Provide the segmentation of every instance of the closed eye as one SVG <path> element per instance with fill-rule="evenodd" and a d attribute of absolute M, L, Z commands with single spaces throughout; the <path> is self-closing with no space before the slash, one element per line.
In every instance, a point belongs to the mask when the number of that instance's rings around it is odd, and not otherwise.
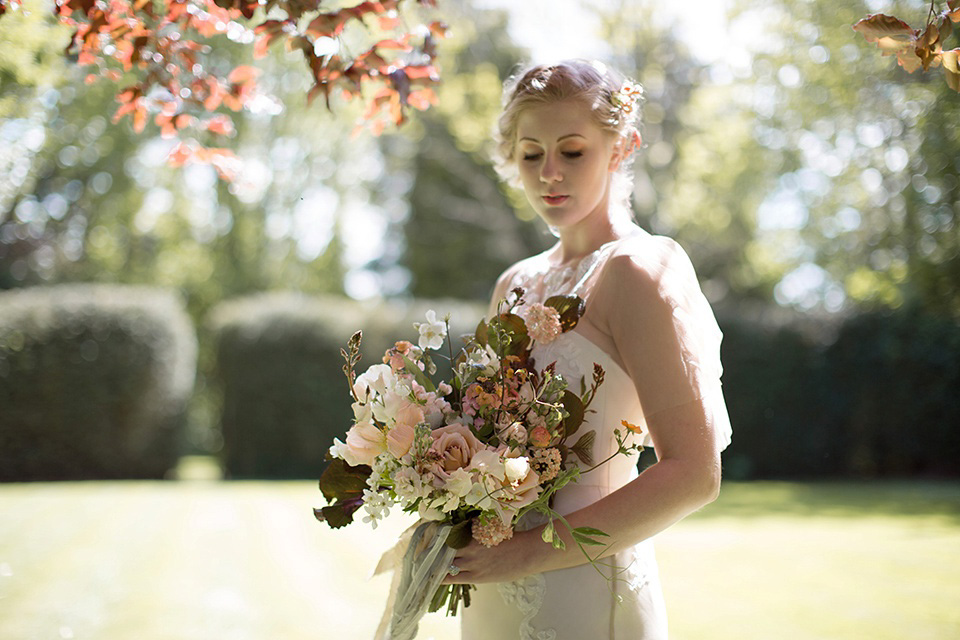
<path fill-rule="evenodd" d="M 527 154 L 523 154 L 523 160 L 528 161 L 536 160 L 537 159 L 541 157 L 543 155 L 540 153 L 531 153 Z"/>
<path fill-rule="evenodd" d="M 584 153 L 581 151 L 571 151 L 567 152 L 564 152 L 563 155 L 568 158 L 572 159 L 581 157 Z"/>

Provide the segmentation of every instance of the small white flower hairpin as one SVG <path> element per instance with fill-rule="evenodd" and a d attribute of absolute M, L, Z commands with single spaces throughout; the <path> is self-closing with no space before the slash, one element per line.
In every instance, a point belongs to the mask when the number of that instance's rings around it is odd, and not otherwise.
<path fill-rule="evenodd" d="M 621 117 L 625 116 L 629 117 L 635 112 L 643 94 L 643 90 L 641 86 L 627 79 L 622 85 L 619 90 L 611 95 L 611 100 L 615 111 L 619 113 Z"/>

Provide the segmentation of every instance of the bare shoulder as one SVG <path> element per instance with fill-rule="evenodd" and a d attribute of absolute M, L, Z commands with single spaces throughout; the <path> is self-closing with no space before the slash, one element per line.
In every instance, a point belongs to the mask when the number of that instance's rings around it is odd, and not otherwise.
<path fill-rule="evenodd" d="M 617 290 L 621 296 L 626 293 L 630 296 L 657 296 L 663 289 L 666 282 L 681 279 L 696 278 L 691 261 L 682 247 L 672 238 L 643 233 L 628 237 L 618 242 L 604 268 L 599 284 L 600 288 Z"/>

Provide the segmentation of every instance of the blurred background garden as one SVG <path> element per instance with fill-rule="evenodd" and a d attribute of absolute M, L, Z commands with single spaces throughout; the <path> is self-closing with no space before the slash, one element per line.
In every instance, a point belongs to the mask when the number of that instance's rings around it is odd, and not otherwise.
<path fill-rule="evenodd" d="M 426 308 L 450 313 L 457 331 L 474 327 L 501 270 L 554 242 L 521 195 L 498 182 L 489 155 L 502 82 L 520 62 L 581 56 L 601 59 L 641 81 L 647 97 L 633 199 L 636 220 L 648 231 L 674 236 L 689 253 L 723 330 L 724 389 L 734 428 L 734 442 L 724 454 L 725 487 L 719 500 L 660 536 L 658 549 L 675 639 L 960 638 L 960 187 L 960 96 L 937 70 L 909 74 L 850 28 L 868 14 L 881 12 L 922 23 L 931 5 L 925 1 L 848 0 L 682 3 L 630 0 L 532 2 L 439 0 L 435 9 L 406 0 L 400 14 L 413 22 L 422 12 L 450 27 L 437 44 L 437 104 L 377 136 L 354 126 L 364 109 L 359 100 L 306 103 L 311 81 L 300 53 L 277 45 L 255 60 L 247 23 L 211 41 L 202 63 L 217 70 L 253 64 L 262 93 L 235 114 L 224 145 L 236 154 L 231 181 L 209 163 L 168 164 L 175 143 L 152 120 L 138 133 L 128 118 L 113 121 L 123 80 L 92 76 L 64 52 L 71 35 L 44 2 L 26 1 L 0 15 L 0 552 L 0 638 L 368 638 L 376 627 L 388 582 L 368 575 L 408 519 L 332 532 L 312 518 L 325 451 L 352 419 L 339 351 L 356 329 L 364 329 L 364 367 L 395 339 L 411 337 Z M 459 638 L 453 620 L 427 618 L 421 638 Z M 942 48 L 960 47 L 956 30 Z"/>

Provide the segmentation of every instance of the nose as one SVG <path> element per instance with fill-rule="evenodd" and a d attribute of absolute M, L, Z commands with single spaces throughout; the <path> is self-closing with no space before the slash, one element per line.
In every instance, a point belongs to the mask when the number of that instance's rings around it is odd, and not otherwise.
<path fill-rule="evenodd" d="M 560 170 L 559 163 L 549 155 L 545 155 L 540 170 L 540 180 L 544 183 L 560 182 L 563 178 Z"/>

